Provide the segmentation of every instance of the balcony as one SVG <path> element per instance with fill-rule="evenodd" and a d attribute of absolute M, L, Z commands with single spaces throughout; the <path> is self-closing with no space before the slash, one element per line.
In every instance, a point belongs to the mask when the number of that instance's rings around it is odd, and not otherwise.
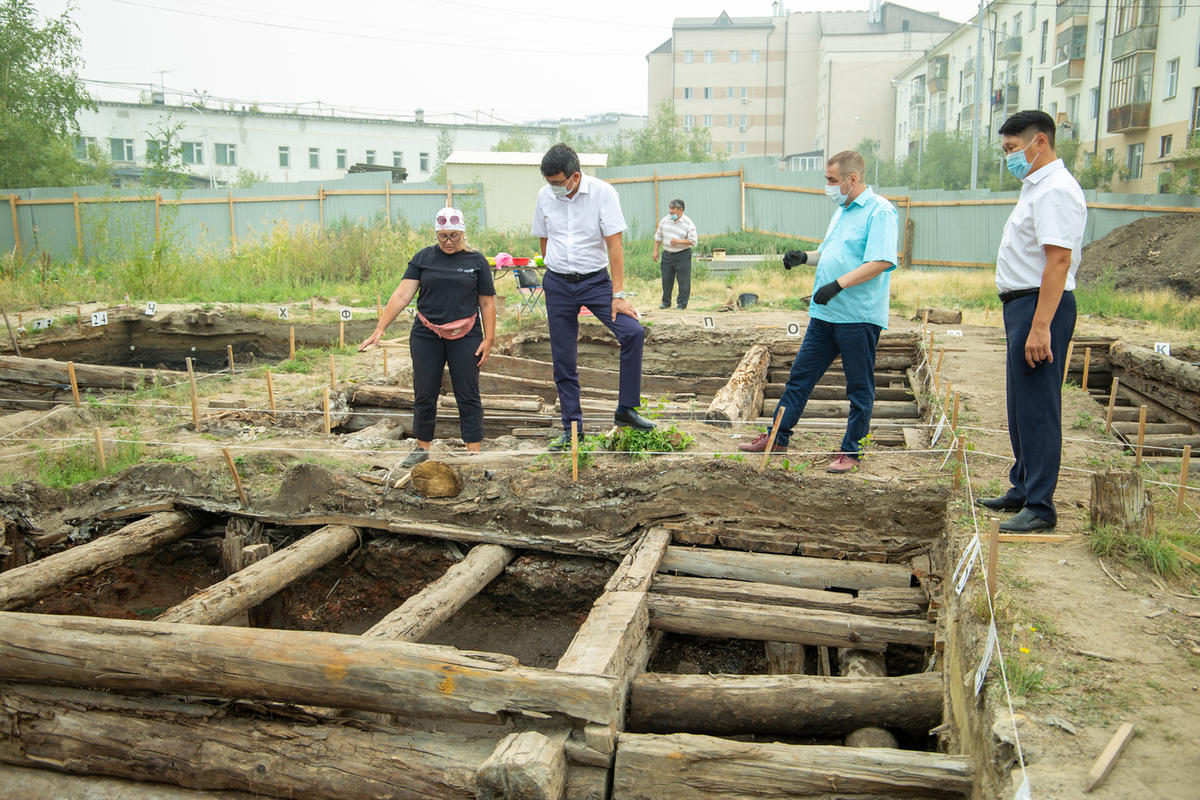
<path fill-rule="evenodd" d="M 963 69 L 962 71 L 964 80 L 974 75 L 975 67 L 975 58 L 970 58 L 964 62 Z"/>
<path fill-rule="evenodd" d="M 1151 103 L 1147 102 L 1125 104 L 1108 110 L 1107 131 L 1111 133 L 1119 133 L 1147 129 L 1149 125 Z"/>
<path fill-rule="evenodd" d="M 1052 87 L 1064 86 L 1081 81 L 1084 76 L 1084 62 L 1082 58 L 1068 60 L 1055 65 L 1052 70 L 1050 83 Z"/>
<path fill-rule="evenodd" d="M 1065 2 L 1059 2 L 1056 9 L 1056 27 L 1068 20 L 1077 17 L 1084 18 L 1076 24 L 1086 24 L 1086 19 L 1089 12 L 1089 4 L 1088 0 L 1065 0 Z"/>
<path fill-rule="evenodd" d="M 1010 60 L 1019 58 L 1022 50 L 1022 38 L 1019 36 L 1009 36 L 1004 41 L 999 43 L 997 50 L 997 58 L 1004 60 Z"/>
<path fill-rule="evenodd" d="M 1009 84 L 1003 91 L 1005 114 L 1015 113 L 1018 109 L 1019 103 L 1019 86 L 1015 84 Z"/>
<path fill-rule="evenodd" d="M 1111 60 L 1115 61 L 1137 52 L 1146 51 L 1155 51 L 1157 43 L 1158 24 L 1141 24 L 1125 32 L 1113 37 Z"/>
<path fill-rule="evenodd" d="M 948 84 L 949 58 L 947 55 L 941 55 L 930 60 L 927 74 L 930 94 L 941 94 L 947 92 Z"/>

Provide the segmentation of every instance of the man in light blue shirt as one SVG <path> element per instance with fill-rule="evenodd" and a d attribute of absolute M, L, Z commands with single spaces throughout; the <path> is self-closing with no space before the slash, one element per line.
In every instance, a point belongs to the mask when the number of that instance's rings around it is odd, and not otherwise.
<path fill-rule="evenodd" d="M 816 265 L 815 289 L 809 311 L 810 321 L 775 414 L 779 421 L 773 452 L 786 451 L 794 428 L 818 380 L 840 354 L 851 409 L 840 450 L 826 471 L 837 473 L 849 472 L 859 464 L 860 441 L 868 434 L 875 391 L 873 374 L 879 333 L 888 326 L 890 272 L 897 265 L 898 215 L 891 203 L 877 194 L 863 181 L 865 165 L 861 154 L 845 150 L 828 159 L 825 192 L 838 207 L 817 251 L 788 251 L 783 260 L 785 268 L 811 262 Z M 746 452 L 765 452 L 769 436 L 765 433 L 738 448 Z"/>

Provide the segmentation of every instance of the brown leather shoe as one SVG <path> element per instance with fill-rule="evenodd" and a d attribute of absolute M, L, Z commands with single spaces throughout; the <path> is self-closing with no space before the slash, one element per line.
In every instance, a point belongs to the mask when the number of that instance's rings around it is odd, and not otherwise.
<path fill-rule="evenodd" d="M 834 460 L 826 467 L 826 471 L 830 473 L 844 474 L 850 472 L 859 466 L 858 460 L 844 454 L 838 454 Z"/>
<path fill-rule="evenodd" d="M 769 433 L 762 433 L 749 443 L 738 444 L 738 449 L 743 452 L 754 453 L 761 453 L 766 451 L 769 438 Z M 772 452 L 787 452 L 788 446 L 775 442 L 772 448 Z"/>

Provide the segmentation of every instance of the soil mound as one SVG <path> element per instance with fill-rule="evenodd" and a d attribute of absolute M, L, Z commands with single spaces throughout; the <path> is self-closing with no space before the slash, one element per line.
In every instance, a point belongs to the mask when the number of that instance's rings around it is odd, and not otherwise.
<path fill-rule="evenodd" d="M 1077 276 L 1078 283 L 1089 288 L 1109 285 L 1124 290 L 1170 290 L 1188 298 L 1200 296 L 1200 214 L 1180 213 L 1147 217 L 1116 229 L 1085 247 Z"/>

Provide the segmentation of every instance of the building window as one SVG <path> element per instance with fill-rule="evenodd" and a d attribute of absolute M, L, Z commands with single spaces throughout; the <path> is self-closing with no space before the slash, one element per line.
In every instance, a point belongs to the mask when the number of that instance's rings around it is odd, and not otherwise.
<path fill-rule="evenodd" d="M 726 154 L 733 154 L 734 144 L 731 140 L 730 142 L 726 142 Z"/>
<path fill-rule="evenodd" d="M 1100 109 L 1100 90 L 1098 87 L 1090 90 L 1090 120 L 1094 120 L 1098 118 Z"/>
<path fill-rule="evenodd" d="M 747 151 L 747 145 L 745 141 L 738 142 L 738 149 L 740 154 L 745 154 Z"/>
<path fill-rule="evenodd" d="M 730 51 L 730 63 L 737 63 L 739 59 L 739 51 L 735 49 Z"/>
<path fill-rule="evenodd" d="M 167 151 L 167 157 L 169 160 L 169 143 L 163 140 L 146 140 L 145 145 L 145 158 L 148 163 L 159 157 L 160 152 Z"/>
<path fill-rule="evenodd" d="M 704 63 L 713 63 L 714 57 L 714 50 L 704 50 Z"/>
<path fill-rule="evenodd" d="M 709 114 L 705 114 L 703 118 L 703 123 L 705 128 L 711 128 L 713 123 L 713 115 Z"/>
<path fill-rule="evenodd" d="M 1044 98 L 1044 90 L 1045 78 L 1040 76 L 1037 80 L 1037 102 L 1035 107 L 1040 109 L 1042 107 Z"/>
<path fill-rule="evenodd" d="M 1012 27 L 1014 36 L 1019 36 L 1021 31 L 1022 12 L 1019 12 L 1015 14 Z"/>
<path fill-rule="evenodd" d="M 365 163 L 369 165 L 374 165 L 376 162 L 376 151 L 372 149 L 365 150 Z"/>
<path fill-rule="evenodd" d="M 423 173 L 429 173 L 429 152 L 419 152 L 419 171 Z"/>
<path fill-rule="evenodd" d="M 1160 157 L 1164 157 L 1171 154 L 1173 139 L 1173 135 L 1165 135 L 1160 138 Z"/>
<path fill-rule="evenodd" d="M 1106 163 L 1110 164 L 1114 163 L 1115 156 L 1115 152 L 1114 148 L 1107 148 L 1105 152 L 1105 159 Z"/>
<path fill-rule="evenodd" d="M 1048 39 L 1049 32 L 1048 25 L 1048 20 L 1043 20 L 1041 30 L 1040 64 L 1045 64 L 1047 59 Z"/>
<path fill-rule="evenodd" d="M 215 146 L 215 164 L 223 166 L 237 166 L 236 149 L 236 144 L 231 144 L 217 143 Z"/>
<path fill-rule="evenodd" d="M 1187 4 L 1187 0 L 1175 0 L 1173 10 L 1172 18 L 1175 19 L 1181 18 L 1185 12 Z"/>
<path fill-rule="evenodd" d="M 690 64 L 694 62 L 694 54 L 692 50 L 684 50 L 684 63 Z"/>
<path fill-rule="evenodd" d="M 683 96 L 684 100 L 689 100 L 693 99 L 693 93 L 694 91 L 692 87 L 685 87 L 683 90 Z"/>
<path fill-rule="evenodd" d="M 309 168 L 314 169 L 320 169 L 320 149 L 315 147 L 310 147 L 308 150 Z"/>
<path fill-rule="evenodd" d="M 744 131 L 748 128 L 748 120 L 747 115 L 743 114 L 744 115 L 740 115 L 739 124 L 741 130 Z"/>
<path fill-rule="evenodd" d="M 703 99 L 708 100 L 713 99 L 713 91 L 712 87 L 705 87 L 703 90 Z"/>
<path fill-rule="evenodd" d="M 705 152 L 711 154 L 713 150 L 713 145 L 711 140 L 705 143 Z"/>
<path fill-rule="evenodd" d="M 1142 174 L 1144 143 L 1138 143 L 1127 146 L 1127 162 L 1126 166 L 1130 180 L 1140 179 Z"/>
<path fill-rule="evenodd" d="M 1094 41 L 1095 53 L 1099 54 L 1103 52 L 1105 48 L 1106 24 L 1106 20 L 1102 20 L 1094 23 Z"/>
<path fill-rule="evenodd" d="M 760 51 L 756 49 L 750 51 L 750 61 L 753 63 L 758 63 L 760 59 Z"/>
<path fill-rule="evenodd" d="M 110 154 L 113 161 L 133 161 L 134 158 L 133 139 L 110 138 Z"/>
<path fill-rule="evenodd" d="M 727 99 L 734 99 L 735 95 L 735 88 L 731 86 L 727 88 Z"/>
<path fill-rule="evenodd" d="M 1200 131 L 1200 87 L 1193 87 L 1193 106 L 1191 114 L 1190 135 L 1189 139 L 1196 136 Z M 1189 140 L 1184 146 L 1194 146 L 1196 142 Z"/>
<path fill-rule="evenodd" d="M 393 151 L 393 168 L 403 168 L 403 151 Z"/>
<path fill-rule="evenodd" d="M 1177 95 L 1180 60 L 1178 57 L 1167 62 L 1165 94 L 1164 100 L 1173 98 Z"/>
<path fill-rule="evenodd" d="M 1033 79 L 1033 57 L 1026 58 L 1026 73 L 1027 71 L 1026 83 L 1032 83 Z"/>
<path fill-rule="evenodd" d="M 1037 8 L 1037 2 L 1036 0 L 1032 3 L 1031 12 L 1029 18 L 1028 30 L 1032 32 L 1036 24 Z M 1043 30 L 1045 30 L 1046 23 L 1043 21 Z"/>
<path fill-rule="evenodd" d="M 97 139 L 93 137 L 77 136 L 75 140 L 75 146 L 74 150 L 76 158 L 83 159 L 88 158 L 92 148 L 96 147 Z"/>
<path fill-rule="evenodd" d="M 683 125 L 685 130 L 689 130 L 693 128 L 694 122 L 694 115 L 684 115 L 683 120 Z"/>
<path fill-rule="evenodd" d="M 748 88 L 743 85 L 740 89 L 740 99 L 745 100 L 748 98 Z"/>
<path fill-rule="evenodd" d="M 279 168 L 290 168 L 290 146 L 278 146 L 279 164 Z"/>
<path fill-rule="evenodd" d="M 734 114 L 727 114 L 727 127 L 734 127 Z"/>
<path fill-rule="evenodd" d="M 190 164 L 201 165 L 204 163 L 203 158 L 203 144 L 200 142 L 182 142 L 181 145 L 183 164 Z"/>
<path fill-rule="evenodd" d="M 1079 106 L 1080 94 L 1068 96 L 1066 105 L 1067 109 L 1067 116 L 1072 125 L 1078 124 L 1079 120 Z"/>
<path fill-rule="evenodd" d="M 337 169 L 342 170 L 347 168 L 347 149 L 338 148 L 336 151 L 336 163 Z"/>

